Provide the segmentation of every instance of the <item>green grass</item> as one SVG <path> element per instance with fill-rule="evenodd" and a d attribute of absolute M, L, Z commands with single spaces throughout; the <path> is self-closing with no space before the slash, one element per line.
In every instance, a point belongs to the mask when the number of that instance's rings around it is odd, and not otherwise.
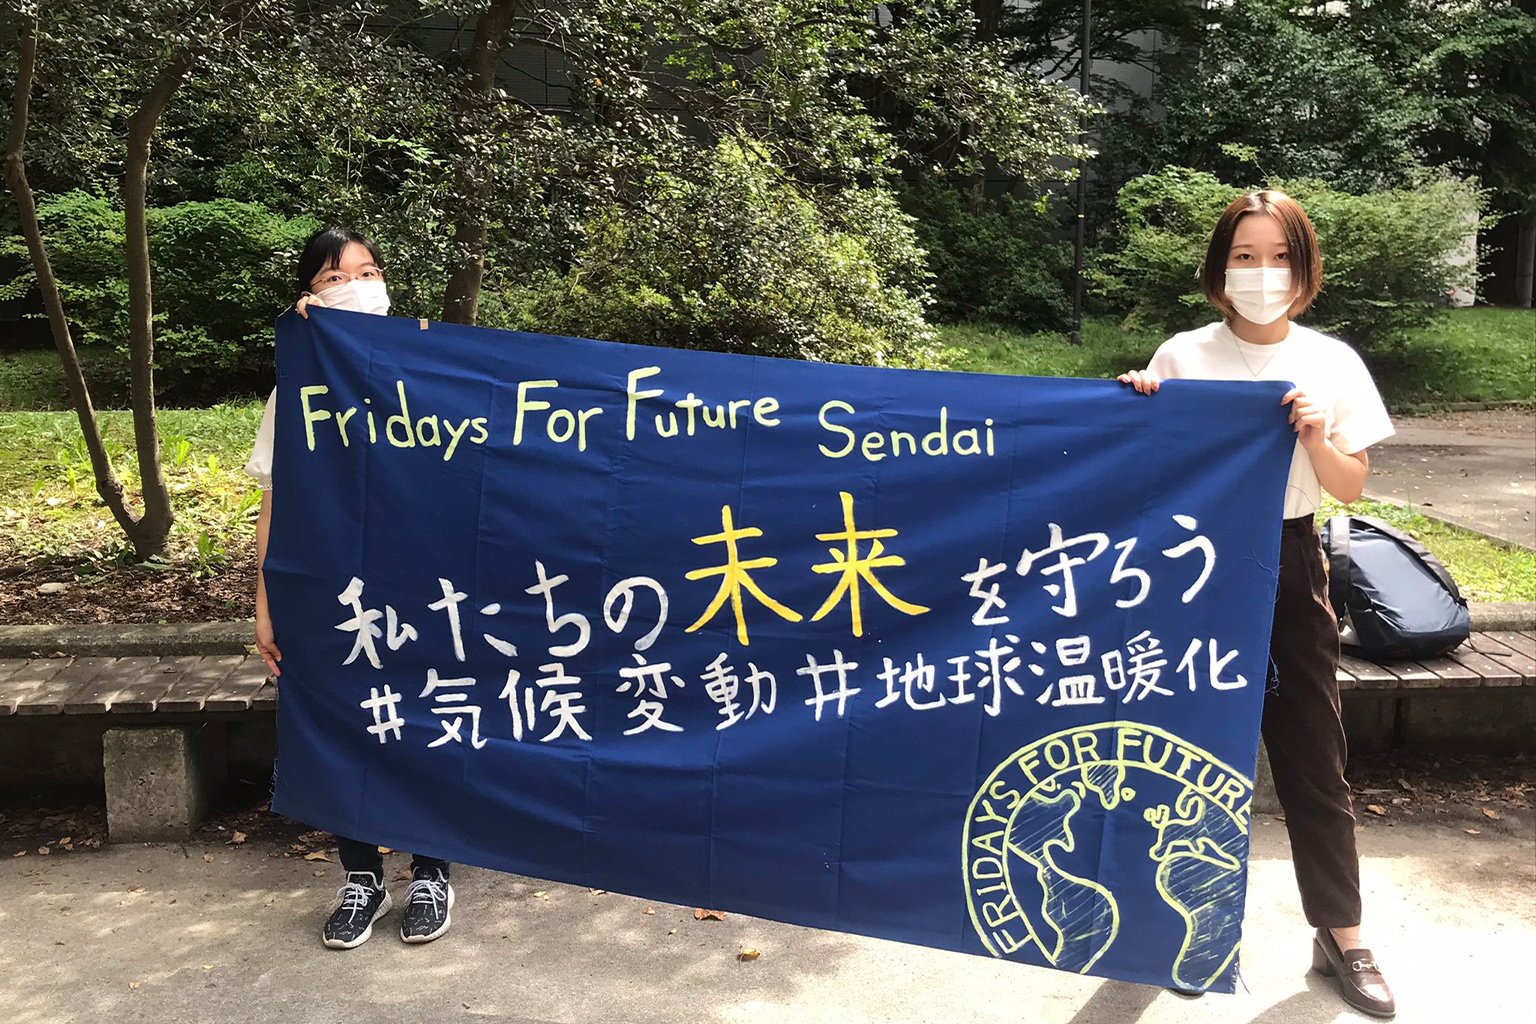
<path fill-rule="evenodd" d="M 71 408 L 68 391 L 56 351 L 50 349 L 0 353 L 0 411 L 37 410 L 65 411 Z M 126 406 L 128 401 L 126 366 L 116 353 L 97 347 L 82 347 L 78 351 L 94 404 L 105 407 Z"/>
<path fill-rule="evenodd" d="M 1403 345 L 1368 354 L 1367 360 L 1388 404 L 1515 401 L 1536 403 L 1536 310 L 1472 308 L 1449 310 L 1431 326 L 1413 334 Z"/>
<path fill-rule="evenodd" d="M 1072 346 L 1064 334 L 1049 332 L 1022 334 L 992 325 L 959 325 L 938 327 L 941 366 L 947 369 L 1004 374 L 1104 378 L 1144 366 L 1163 339 L 1159 336 L 1135 334 L 1121 330 L 1112 318 L 1093 318 L 1085 320 L 1082 346 Z"/>
<path fill-rule="evenodd" d="M 1473 601 L 1500 602 L 1536 602 L 1536 552 L 1496 545 L 1479 536 L 1429 518 L 1411 507 L 1363 499 L 1345 507 L 1326 495 L 1318 516 L 1319 528 L 1332 516 L 1345 512 L 1375 517 L 1415 537 L 1444 563 L 1466 599 Z"/>
<path fill-rule="evenodd" d="M 75 414 L 58 412 L 0 412 L 0 564 L 52 559 L 91 561 L 128 558 L 128 543 L 96 493 L 88 455 Z M 233 549 L 251 544 L 260 489 L 242 470 L 263 411 L 260 402 L 198 410 L 161 410 L 158 415 L 162 443 L 161 457 L 177 518 L 166 557 L 172 561 L 192 564 L 201 571 L 215 572 Z M 130 508 L 139 511 L 137 458 L 133 455 L 132 416 L 124 410 L 98 413 L 108 457 L 130 496 Z"/>

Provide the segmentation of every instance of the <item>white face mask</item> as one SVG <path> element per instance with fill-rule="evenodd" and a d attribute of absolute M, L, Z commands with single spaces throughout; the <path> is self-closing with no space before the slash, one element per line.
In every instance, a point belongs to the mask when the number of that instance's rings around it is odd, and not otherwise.
<path fill-rule="evenodd" d="M 1285 315 L 1292 304 L 1291 274 L 1287 267 L 1226 269 L 1225 284 L 1226 295 L 1240 315 L 1254 324 L 1268 324 Z"/>
<path fill-rule="evenodd" d="M 315 295 L 316 304 L 329 308 L 381 315 L 386 314 L 391 306 L 385 283 L 380 281 L 354 280 L 333 287 Z"/>

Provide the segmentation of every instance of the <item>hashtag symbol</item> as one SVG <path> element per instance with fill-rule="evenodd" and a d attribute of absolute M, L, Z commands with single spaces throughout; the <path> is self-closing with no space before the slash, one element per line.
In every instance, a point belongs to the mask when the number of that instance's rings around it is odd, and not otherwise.
<path fill-rule="evenodd" d="M 360 707 L 373 713 L 374 724 L 368 727 L 368 732 L 377 736 L 381 745 L 389 740 L 388 733 L 393 733 L 393 738 L 397 740 L 401 739 L 401 727 L 406 723 L 397 714 L 396 707 L 402 695 L 393 691 L 386 683 L 382 696 L 377 688 L 370 688 L 370 699 L 360 702 Z M 389 718 L 384 717 L 386 710 Z"/>

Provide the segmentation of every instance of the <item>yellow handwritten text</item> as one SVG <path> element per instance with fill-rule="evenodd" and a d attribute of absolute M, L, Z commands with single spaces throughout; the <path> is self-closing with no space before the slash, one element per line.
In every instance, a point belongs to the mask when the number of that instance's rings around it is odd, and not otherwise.
<path fill-rule="evenodd" d="M 817 417 L 823 429 L 841 438 L 840 444 L 834 448 L 824 443 L 817 446 L 824 456 L 835 459 L 845 457 L 856 452 L 869 462 L 878 462 L 892 456 L 924 454 L 930 457 L 995 455 L 994 420 L 988 417 L 980 428 L 974 426 L 952 431 L 947 407 L 941 407 L 937 427 L 919 436 L 916 432 L 898 430 L 858 432 L 846 425 L 829 418 L 834 414 L 846 416 L 856 414 L 854 406 L 842 400 L 830 400 L 821 406 Z"/>
<path fill-rule="evenodd" d="M 398 410 L 385 419 L 384 437 L 395 448 L 432 447 L 443 448 L 443 460 L 450 461 L 462 441 L 481 446 L 489 440 L 486 417 L 468 417 L 457 419 L 431 414 L 413 418 L 405 382 L 397 379 L 395 399 Z M 362 406 L 350 405 L 334 409 L 326 407 L 319 402 L 331 393 L 328 385 L 301 386 L 299 394 L 308 451 L 315 451 L 319 442 L 316 435 L 316 424 L 332 421 L 343 448 L 352 444 L 351 421 L 361 410 L 366 425 L 368 444 L 376 444 L 380 440 L 372 397 L 364 397 Z"/>

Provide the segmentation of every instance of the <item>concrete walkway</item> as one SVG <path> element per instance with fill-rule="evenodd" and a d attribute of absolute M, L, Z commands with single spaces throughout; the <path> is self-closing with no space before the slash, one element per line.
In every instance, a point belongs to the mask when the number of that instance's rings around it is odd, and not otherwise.
<path fill-rule="evenodd" d="M 1243 961 L 1247 992 L 1187 1001 L 1156 988 L 1087 979 L 980 958 L 729 915 L 724 922 L 695 922 L 691 910 L 474 869 L 456 871 L 455 929 L 436 944 L 409 948 L 398 940 L 398 909 L 382 921 L 371 941 L 353 952 L 328 952 L 316 937 L 339 880 L 339 866 L 282 858 L 283 840 L 227 845 L 131 846 L 3 860 L 0 875 L 0 1001 L 8 1024 L 127 1022 L 436 1022 L 466 1020 L 537 1022 L 720 1022 L 724 1024 L 951 1024 L 1170 1024 L 1180 1022 L 1283 1024 L 1356 1020 L 1325 979 L 1307 972 L 1310 934 L 1299 912 L 1283 824 L 1262 815 L 1256 825 Z M 1367 922 L 1373 945 L 1397 990 L 1402 1024 L 1528 1019 L 1530 996 L 1524 985 L 1536 948 L 1536 871 L 1530 811 L 1493 821 L 1450 814 L 1395 823 L 1369 822 L 1360 836 Z M 743 946 L 762 951 L 753 963 L 736 959 Z M 390 856 L 389 873 L 404 865 L 403 855 Z"/>
<path fill-rule="evenodd" d="M 1411 503 L 1431 515 L 1511 543 L 1536 549 L 1536 409 L 1509 408 L 1394 420 L 1398 434 L 1370 450 L 1372 471 L 1367 480 L 1367 496 Z"/>

